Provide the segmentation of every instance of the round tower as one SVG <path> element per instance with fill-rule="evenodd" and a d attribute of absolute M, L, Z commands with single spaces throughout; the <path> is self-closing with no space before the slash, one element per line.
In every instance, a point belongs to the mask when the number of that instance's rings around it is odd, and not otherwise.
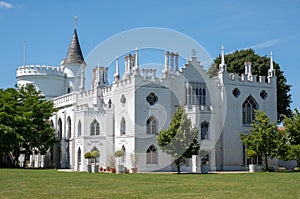
<path fill-rule="evenodd" d="M 28 84 L 32 84 L 45 95 L 47 99 L 51 99 L 64 94 L 65 93 L 64 89 L 65 91 L 65 75 L 64 73 L 59 67 L 42 65 L 43 66 L 37 65 L 28 65 L 24 66 L 20 66 L 16 71 L 16 75 L 17 83 L 18 87 L 24 86 Z"/>

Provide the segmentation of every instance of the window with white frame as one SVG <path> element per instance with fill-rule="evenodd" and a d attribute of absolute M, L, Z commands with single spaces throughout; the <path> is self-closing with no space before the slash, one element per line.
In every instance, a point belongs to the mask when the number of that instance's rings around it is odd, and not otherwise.
<path fill-rule="evenodd" d="M 157 164 L 158 162 L 157 148 L 153 145 L 149 146 L 149 147 L 146 152 L 146 163 L 149 164 Z"/>
<path fill-rule="evenodd" d="M 258 105 L 255 99 L 250 95 L 244 102 L 242 106 L 242 120 L 243 124 L 248 125 L 250 125 L 254 119 L 255 115 L 254 114 L 255 110 L 258 110 Z"/>
<path fill-rule="evenodd" d="M 122 117 L 120 125 L 120 135 L 125 135 L 126 133 L 126 122 L 124 118 L 125 117 Z"/>
<path fill-rule="evenodd" d="M 187 101 L 189 105 L 206 105 L 206 91 L 205 84 L 202 83 L 190 82 L 187 85 Z"/>
<path fill-rule="evenodd" d="M 97 121 L 96 119 L 94 120 L 93 121 L 90 126 L 90 135 L 92 136 L 96 135 L 100 135 L 100 125 Z"/>
<path fill-rule="evenodd" d="M 154 116 L 150 116 L 147 120 L 146 125 L 146 130 L 147 134 L 157 134 L 158 130 L 157 132 L 158 125 L 158 122 L 156 118 Z"/>

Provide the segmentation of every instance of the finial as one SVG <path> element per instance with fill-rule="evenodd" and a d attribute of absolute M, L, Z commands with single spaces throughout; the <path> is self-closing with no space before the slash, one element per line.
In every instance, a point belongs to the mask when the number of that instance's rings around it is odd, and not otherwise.
<path fill-rule="evenodd" d="M 138 61 L 138 49 L 136 46 L 135 55 L 135 65 L 134 65 L 137 70 L 139 64 Z"/>
<path fill-rule="evenodd" d="M 74 29 L 76 29 L 78 18 L 78 16 L 75 16 L 74 19 Z"/>
<path fill-rule="evenodd" d="M 273 61 L 272 52 L 270 52 L 270 69 L 273 70 L 274 69 L 273 65 Z"/>
<path fill-rule="evenodd" d="M 224 46 L 222 44 L 222 51 L 221 64 L 224 65 L 225 65 L 224 51 Z"/>
<path fill-rule="evenodd" d="M 195 49 L 192 49 L 192 56 L 195 57 L 197 52 Z"/>

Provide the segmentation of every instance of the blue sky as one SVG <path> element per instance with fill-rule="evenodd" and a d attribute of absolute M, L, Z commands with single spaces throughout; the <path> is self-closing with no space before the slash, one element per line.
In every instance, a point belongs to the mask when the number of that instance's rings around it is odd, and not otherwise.
<path fill-rule="evenodd" d="M 17 67 L 24 64 L 24 39 L 27 44 L 26 64 L 42 64 L 59 66 L 60 61 L 65 57 L 72 36 L 74 25 L 74 16 L 78 16 L 77 29 L 81 46 L 84 56 L 88 55 L 98 44 L 113 35 L 133 28 L 152 27 L 168 28 L 183 33 L 192 38 L 202 45 L 213 58 L 219 55 L 221 50 L 221 45 L 225 45 L 225 52 L 251 47 L 260 55 L 269 55 L 272 50 L 275 63 L 279 63 L 288 81 L 292 86 L 291 92 L 293 101 L 292 108 L 300 108 L 300 68 L 299 64 L 300 54 L 299 48 L 300 44 L 300 0 L 280 0 L 250 1 L 230 0 L 226 1 L 202 0 L 158 0 L 144 1 L 140 0 L 82 1 L 69 0 L 61 1 L 50 1 L 0 0 L 0 70 L 0 88 L 12 87 L 16 84 L 15 74 Z"/>

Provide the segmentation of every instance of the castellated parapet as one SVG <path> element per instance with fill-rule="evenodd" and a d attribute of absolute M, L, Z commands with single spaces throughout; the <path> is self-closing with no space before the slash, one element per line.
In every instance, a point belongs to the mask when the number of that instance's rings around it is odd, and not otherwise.
<path fill-rule="evenodd" d="M 30 75 L 28 76 L 36 75 L 53 76 L 59 76 L 63 77 L 64 76 L 64 72 L 62 71 L 60 67 L 44 65 L 26 65 L 24 66 L 20 66 L 17 70 L 17 78 L 21 76 L 25 76 Z"/>
<path fill-rule="evenodd" d="M 36 89 L 41 90 L 43 94 L 48 98 L 46 99 L 51 99 L 65 94 L 66 92 L 66 85 L 65 87 L 66 76 L 62 69 L 60 67 L 41 65 L 27 65 L 25 66 L 20 66 L 16 71 L 16 76 L 18 83 L 17 81 L 18 86 L 23 86 L 28 84 L 32 84 L 35 85 Z"/>
<path fill-rule="evenodd" d="M 269 77 L 257 75 L 246 75 L 244 74 L 240 75 L 236 73 L 224 73 L 223 80 L 225 85 L 226 84 L 235 84 L 244 85 L 248 85 L 252 86 L 257 85 L 269 87 L 274 87 L 272 86 L 276 85 L 276 76 L 274 77 Z"/>

